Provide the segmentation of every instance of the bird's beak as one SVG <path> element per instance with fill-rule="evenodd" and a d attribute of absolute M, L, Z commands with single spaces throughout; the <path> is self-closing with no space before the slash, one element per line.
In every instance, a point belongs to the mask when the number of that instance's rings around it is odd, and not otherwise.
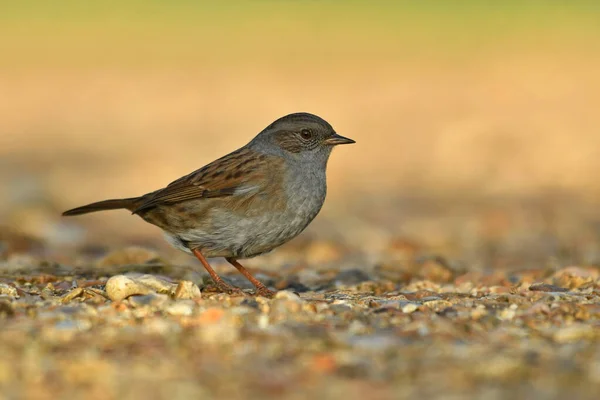
<path fill-rule="evenodd" d="M 336 145 L 347 144 L 351 144 L 355 143 L 355 141 L 337 134 L 334 134 L 334 135 L 328 138 L 324 141 L 325 144 L 334 146 Z"/>

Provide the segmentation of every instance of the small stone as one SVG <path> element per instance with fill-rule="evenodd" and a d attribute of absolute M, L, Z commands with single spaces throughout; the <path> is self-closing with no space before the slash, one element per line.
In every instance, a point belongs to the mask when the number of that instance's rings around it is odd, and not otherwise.
<path fill-rule="evenodd" d="M 40 295 L 44 300 L 48 300 L 53 298 L 55 294 L 56 293 L 54 293 L 56 289 L 52 283 L 48 283 L 42 290 L 40 294 Z"/>
<path fill-rule="evenodd" d="M 403 313 L 409 314 L 414 312 L 418 309 L 418 305 L 414 303 L 409 303 L 405 305 L 401 308 L 401 309 Z"/>
<path fill-rule="evenodd" d="M 565 288 L 543 283 L 533 283 L 529 288 L 530 291 L 554 292 L 568 292 L 569 290 Z"/>
<path fill-rule="evenodd" d="M 284 290 L 283 291 L 279 291 L 275 294 L 274 299 L 282 300 L 286 300 L 300 303 L 303 302 L 302 298 L 296 294 L 290 291 Z"/>
<path fill-rule="evenodd" d="M 177 285 L 173 283 L 149 274 L 145 274 L 137 277 L 132 277 L 135 281 L 144 285 L 148 287 L 158 293 L 173 295 L 175 292 Z"/>
<path fill-rule="evenodd" d="M 146 285 L 140 283 L 133 279 L 123 275 L 112 276 L 107 282 L 105 289 L 108 296 L 112 301 L 120 301 L 130 296 L 137 295 L 145 295 L 151 293 L 152 289 Z"/>
<path fill-rule="evenodd" d="M 82 288 L 77 288 L 73 290 L 72 290 L 66 294 L 61 298 L 61 302 L 65 303 L 69 302 L 78 297 L 83 295 L 84 291 Z"/>
<path fill-rule="evenodd" d="M 271 316 L 277 315 L 283 318 L 291 314 L 295 314 L 300 312 L 306 302 L 296 294 L 292 292 L 288 291 L 278 291 L 275 296 L 273 300 L 270 305 L 270 310 Z"/>
<path fill-rule="evenodd" d="M 16 289 L 8 284 L 0 283 L 0 295 L 6 295 L 12 297 L 19 297 Z"/>
<path fill-rule="evenodd" d="M 109 298 L 114 301 L 119 301 L 134 295 L 143 295 L 151 293 L 155 293 L 166 294 L 172 297 L 186 299 L 200 297 L 200 291 L 198 287 L 191 282 L 184 281 L 178 285 L 172 282 L 147 274 L 139 276 L 131 275 L 133 276 L 120 275 L 114 276 L 109 279 L 106 284 L 106 291 Z"/>
<path fill-rule="evenodd" d="M 423 305 L 435 311 L 441 311 L 446 308 L 451 307 L 452 307 L 453 304 L 448 301 L 444 300 L 430 300 L 432 301 L 427 301 L 423 303 Z"/>
<path fill-rule="evenodd" d="M 180 281 L 175 290 L 173 297 L 175 299 L 190 299 L 201 298 L 201 292 L 198 286 L 194 283 L 190 281 Z"/>

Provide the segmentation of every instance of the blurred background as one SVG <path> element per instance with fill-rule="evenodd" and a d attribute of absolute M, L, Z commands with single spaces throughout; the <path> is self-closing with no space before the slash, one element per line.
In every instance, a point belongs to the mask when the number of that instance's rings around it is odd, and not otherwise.
<path fill-rule="evenodd" d="M 140 195 L 156 189 L 245 144 L 273 120 L 290 112 L 309 111 L 327 119 L 340 134 L 356 139 L 357 145 L 336 149 L 329 164 L 329 199 L 313 226 L 286 248 L 299 248 L 314 240 L 335 243 L 334 249 L 323 248 L 309 263 L 333 261 L 338 253 L 362 255 L 361 262 L 377 263 L 406 251 L 437 255 L 470 269 L 516 268 L 600 263 L 600 156 L 600 31 L 598 2 L 588 1 L 423 2 L 293 1 L 210 2 L 177 0 L 169 2 L 125 0 L 116 2 L 40 1 L 1 2 L 0 18 L 0 219 L 3 257 L 20 249 L 40 249 L 54 259 L 64 261 L 65 249 L 94 249 L 99 252 L 134 244 L 153 247 L 176 260 L 196 261 L 167 248 L 158 229 L 123 211 L 66 219 L 59 216 L 66 209 L 101 199 Z"/>

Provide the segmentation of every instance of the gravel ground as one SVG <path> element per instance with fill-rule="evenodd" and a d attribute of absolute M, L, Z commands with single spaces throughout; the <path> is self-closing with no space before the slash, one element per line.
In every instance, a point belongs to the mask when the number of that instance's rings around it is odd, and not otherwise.
<path fill-rule="evenodd" d="M 306 399 L 416 399 L 596 399 L 600 397 L 600 156 L 600 34 L 596 2 L 463 2 L 439 7 L 423 2 L 303 2 L 223 2 L 211 6 L 193 1 L 153 2 L 52 2 L 38 1 L 4 2 L 0 16 L 0 353 L 0 399 Z M 321 213 L 302 235 L 274 252 L 248 261 L 247 267 L 279 294 L 273 299 L 255 298 L 248 282 L 223 261 L 215 261 L 215 270 L 248 293 L 237 298 L 216 292 L 195 259 L 167 247 L 157 229 L 123 211 L 69 219 L 60 217 L 64 210 L 97 200 L 148 193 L 240 146 L 278 116 L 304 110 L 323 116 L 343 135 L 358 141 L 355 146 L 335 152 L 328 166 L 328 198 Z"/>
<path fill-rule="evenodd" d="M 242 278 L 231 269 L 217 268 L 232 283 L 246 288 L 247 295 L 235 297 L 216 292 L 204 274 L 167 265 L 144 249 L 124 249 L 99 259 L 66 266 L 23 255 L 6 256 L 0 265 L 0 384 L 2 398 L 70 398 L 101 399 L 156 398 L 361 398 L 378 399 L 415 398 L 533 398 L 537 399 L 596 398 L 600 390 L 600 268 L 577 266 L 492 273 L 455 270 L 440 258 L 422 259 L 417 262 L 381 264 L 368 268 L 311 267 L 299 264 L 257 272 L 257 276 L 273 288 L 280 290 L 273 300 L 254 296 Z"/>

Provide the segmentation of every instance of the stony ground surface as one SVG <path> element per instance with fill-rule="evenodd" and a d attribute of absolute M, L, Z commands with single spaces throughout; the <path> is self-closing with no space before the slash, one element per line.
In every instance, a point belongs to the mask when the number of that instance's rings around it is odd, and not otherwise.
<path fill-rule="evenodd" d="M 31 1 L 3 2 L 0 14 L 0 391 L 0 399 L 306 399 L 464 399 L 600 399 L 599 271 L 600 261 L 600 117 L 600 26 L 595 2 L 477 2 L 432 7 L 431 2 L 298 2 L 222 2 L 209 6 L 199 1 L 143 2 L 55 2 Z M 329 120 L 338 132 L 358 143 L 335 151 L 328 166 L 328 198 L 319 216 L 300 237 L 272 253 L 247 262 L 279 294 L 275 299 L 253 298 L 251 287 L 233 268 L 217 260 L 214 267 L 231 282 L 249 291 L 247 296 L 233 297 L 215 292 L 194 258 L 167 250 L 157 229 L 123 211 L 68 219 L 60 217 L 64 210 L 104 198 L 134 196 L 153 191 L 246 143 L 276 117 L 295 111 L 311 111 Z"/>
<path fill-rule="evenodd" d="M 92 262 L 71 265 L 59 264 L 21 255 L 6 255 L 0 266 L 0 398 L 74 399 L 195 398 L 272 398 L 293 399 L 316 398 L 379 399 L 416 398 L 481 398 L 592 399 L 600 392 L 600 268 L 577 266 L 506 272 L 457 271 L 438 258 L 422 259 L 412 263 L 391 263 L 362 268 L 316 267 L 301 264 L 257 272 L 257 277 L 280 292 L 272 299 L 253 296 L 250 287 L 230 268 L 218 268 L 231 283 L 247 288 L 247 295 L 235 297 L 216 292 L 204 275 L 157 261 L 151 252 L 139 249 L 124 249 Z"/>

